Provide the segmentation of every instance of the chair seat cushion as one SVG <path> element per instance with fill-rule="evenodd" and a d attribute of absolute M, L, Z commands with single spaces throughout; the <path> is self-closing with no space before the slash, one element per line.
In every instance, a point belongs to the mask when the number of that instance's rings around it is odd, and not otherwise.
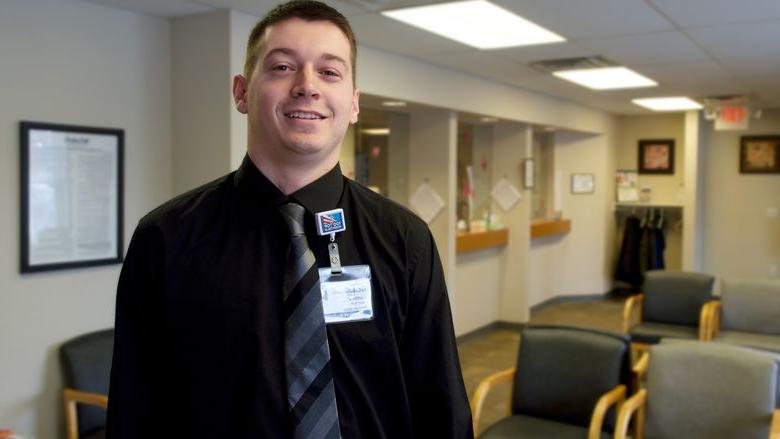
<path fill-rule="evenodd" d="M 105 429 L 101 429 L 92 433 L 82 436 L 81 435 L 81 439 L 105 439 L 106 437 L 106 433 Z"/>
<path fill-rule="evenodd" d="M 479 439 L 499 439 L 520 438 L 547 439 L 551 438 L 562 439 L 583 439 L 587 438 L 588 429 L 584 427 L 563 423 L 545 419 L 522 415 L 513 415 L 498 422 L 479 435 Z M 612 434 L 602 432 L 601 437 L 603 439 L 611 438 Z"/>
<path fill-rule="evenodd" d="M 698 328 L 694 327 L 660 323 L 644 322 L 631 328 L 629 332 L 631 337 L 631 341 L 635 342 L 653 344 L 657 343 L 663 338 L 692 339 L 698 339 Z"/>
<path fill-rule="evenodd" d="M 780 335 L 771 335 L 737 331 L 723 331 L 713 340 L 715 341 L 730 344 L 744 346 L 764 350 L 776 353 L 780 353 Z"/>

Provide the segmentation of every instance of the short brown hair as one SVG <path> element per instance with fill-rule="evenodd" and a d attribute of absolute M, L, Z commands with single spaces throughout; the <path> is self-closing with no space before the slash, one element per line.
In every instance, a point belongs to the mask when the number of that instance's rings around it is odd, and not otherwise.
<path fill-rule="evenodd" d="M 347 19 L 335 9 L 321 2 L 313 0 L 292 0 L 275 7 L 256 24 L 249 37 L 247 47 L 244 69 L 245 78 L 249 79 L 258 60 L 262 38 L 267 28 L 272 25 L 291 18 L 299 18 L 306 21 L 327 21 L 333 23 L 342 31 L 349 41 L 350 45 L 350 58 L 352 66 L 352 79 L 354 85 L 356 77 L 356 67 L 357 45 L 354 33 Z"/>

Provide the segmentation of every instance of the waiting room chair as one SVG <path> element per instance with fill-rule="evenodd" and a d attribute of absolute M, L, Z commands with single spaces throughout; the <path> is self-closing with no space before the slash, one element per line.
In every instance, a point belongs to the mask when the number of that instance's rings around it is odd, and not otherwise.
<path fill-rule="evenodd" d="M 482 439 L 515 438 L 610 438 L 617 410 L 608 410 L 614 405 L 619 406 L 625 398 L 627 382 L 629 378 L 629 339 L 624 335 L 583 329 L 555 326 L 531 326 L 522 331 L 516 367 L 491 375 L 480 383 L 472 399 L 472 412 L 476 437 L 485 398 L 490 390 L 500 383 L 512 383 L 512 391 L 510 416 L 501 420 L 478 436 Z"/>
<path fill-rule="evenodd" d="M 710 305 L 712 309 L 709 314 L 708 325 L 710 334 L 708 339 L 724 343 L 739 345 L 780 353 L 780 280 L 772 279 L 736 279 L 723 281 L 721 300 Z"/>
<path fill-rule="evenodd" d="M 751 439 L 780 438 L 780 411 L 776 410 L 778 387 L 778 358 L 771 353 L 717 343 L 703 343 L 695 341 L 666 340 L 649 348 L 634 368 L 646 385 L 625 402 L 620 410 L 615 431 L 615 439 L 626 439 L 632 417 L 634 421 L 633 439 L 700 439 L 727 438 Z"/>
<path fill-rule="evenodd" d="M 623 313 L 623 331 L 630 334 L 633 349 L 645 351 L 649 345 L 657 343 L 663 338 L 703 340 L 707 339 L 706 315 L 708 308 L 704 305 L 713 300 L 712 291 L 715 277 L 700 273 L 663 271 L 658 270 L 646 272 L 643 293 L 629 297 L 625 303 Z"/>
<path fill-rule="evenodd" d="M 112 360 L 114 333 L 114 329 L 106 329 L 79 336 L 64 343 L 60 349 L 60 358 L 63 369 L 64 385 L 63 396 L 65 405 L 66 439 L 101 439 L 105 437 L 106 412 Z"/>

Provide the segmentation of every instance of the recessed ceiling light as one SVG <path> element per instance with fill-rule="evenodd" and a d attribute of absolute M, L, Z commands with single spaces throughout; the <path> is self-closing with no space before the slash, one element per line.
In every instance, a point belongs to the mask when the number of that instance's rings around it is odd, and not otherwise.
<path fill-rule="evenodd" d="M 490 49 L 552 43 L 567 41 L 563 37 L 485 0 L 471 0 L 398 9 L 381 12 L 385 16 L 479 49 Z"/>
<path fill-rule="evenodd" d="M 557 71 L 552 74 L 560 78 L 594 90 L 603 90 L 633 88 L 656 86 L 657 82 L 625 67 L 605 67 L 601 68 L 597 68 Z"/>
<path fill-rule="evenodd" d="M 485 116 L 480 118 L 480 121 L 484 123 L 493 123 L 498 122 L 499 119 L 494 117 L 489 117 Z"/>
<path fill-rule="evenodd" d="M 407 103 L 403 101 L 386 101 L 382 102 L 382 105 L 388 107 L 404 107 L 408 104 Z"/>
<path fill-rule="evenodd" d="M 654 111 L 676 111 L 695 110 L 702 109 L 703 106 L 687 97 L 664 97 L 662 98 L 650 98 L 634 99 L 631 101 L 635 104 Z"/>
<path fill-rule="evenodd" d="M 362 134 L 368 135 L 379 136 L 386 136 L 390 134 L 390 129 L 388 128 L 365 128 L 367 129 L 362 129 L 360 130 Z"/>

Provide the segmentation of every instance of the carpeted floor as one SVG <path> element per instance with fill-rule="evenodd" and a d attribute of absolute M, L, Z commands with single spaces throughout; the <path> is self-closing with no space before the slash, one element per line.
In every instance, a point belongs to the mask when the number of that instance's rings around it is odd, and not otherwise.
<path fill-rule="evenodd" d="M 462 370 L 467 391 L 470 398 L 481 380 L 491 374 L 515 366 L 519 342 L 519 332 L 511 329 L 496 329 L 467 339 L 458 345 Z M 530 324 L 559 324 L 586 327 L 617 332 L 621 330 L 623 299 L 615 300 L 579 301 L 567 302 L 550 305 L 531 313 Z M 510 393 L 510 385 L 505 385 L 488 394 L 480 423 L 480 431 L 506 415 L 508 411 L 508 404 Z"/>

